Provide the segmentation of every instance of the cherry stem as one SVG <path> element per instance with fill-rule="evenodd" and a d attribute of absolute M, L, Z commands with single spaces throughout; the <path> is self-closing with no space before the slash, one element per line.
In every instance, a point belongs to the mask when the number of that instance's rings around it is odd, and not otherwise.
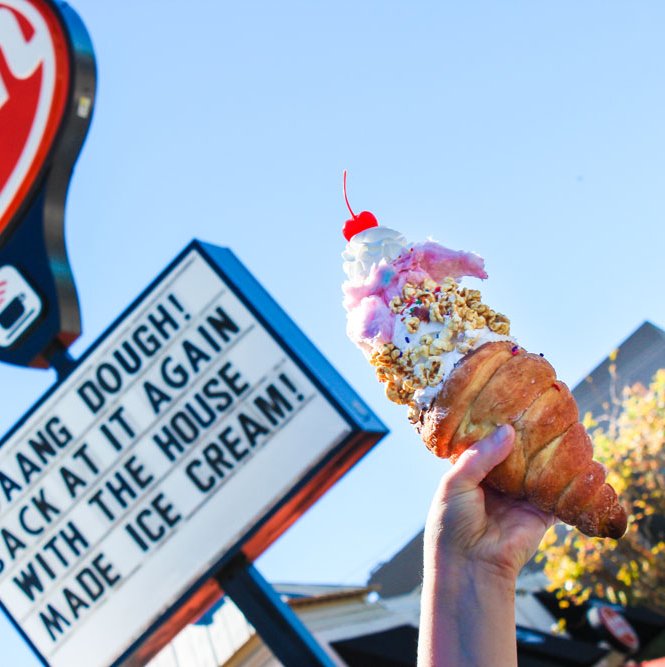
<path fill-rule="evenodd" d="M 347 176 L 347 170 L 343 170 L 343 192 L 345 200 L 347 207 L 351 214 L 354 219 L 358 216 L 354 213 L 349 203 L 349 201 L 347 195 L 347 188 L 346 184 Z"/>

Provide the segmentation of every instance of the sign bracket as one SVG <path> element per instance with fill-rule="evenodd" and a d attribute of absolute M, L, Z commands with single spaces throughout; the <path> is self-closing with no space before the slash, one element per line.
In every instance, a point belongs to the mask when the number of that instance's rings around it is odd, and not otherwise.
<path fill-rule="evenodd" d="M 56 371 L 58 383 L 62 381 L 78 366 L 78 361 L 71 356 L 68 350 L 58 339 L 54 339 L 48 347 L 44 350 L 43 355 L 50 365 Z"/>
<path fill-rule="evenodd" d="M 282 664 L 297 667 L 334 667 L 334 663 L 294 612 L 282 599 L 270 584 L 244 555 L 240 554 L 228 565 L 215 574 L 215 578 L 224 591 L 232 600 L 251 624 L 274 655 Z"/>

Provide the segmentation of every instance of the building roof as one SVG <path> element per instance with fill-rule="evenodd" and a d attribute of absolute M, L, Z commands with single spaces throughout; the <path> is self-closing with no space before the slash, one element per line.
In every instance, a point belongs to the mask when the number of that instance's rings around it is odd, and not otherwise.
<path fill-rule="evenodd" d="M 388 561 L 382 564 L 371 573 L 367 583 L 369 587 L 375 588 L 380 595 L 385 598 L 407 594 L 415 589 L 422 582 L 423 538 L 423 531 L 421 530 L 398 552 Z"/>
<path fill-rule="evenodd" d="M 616 372 L 616 390 L 639 383 L 648 386 L 655 372 L 659 369 L 665 367 L 665 331 L 646 321 L 618 346 L 615 362 Z M 610 372 L 612 361 L 609 355 L 582 381 L 573 389 L 573 394 L 578 404 L 581 416 L 590 411 L 596 417 L 609 413 L 611 407 L 612 397 L 612 378 Z"/>

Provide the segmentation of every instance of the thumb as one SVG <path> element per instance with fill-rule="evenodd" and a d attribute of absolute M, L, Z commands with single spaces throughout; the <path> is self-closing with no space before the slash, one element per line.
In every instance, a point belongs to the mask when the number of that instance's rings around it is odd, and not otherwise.
<path fill-rule="evenodd" d="M 460 493 L 474 489 L 481 483 L 491 470 L 507 458 L 514 446 L 515 432 L 511 425 L 503 425 L 495 430 L 491 435 L 471 445 L 462 453 L 452 469 L 447 484 L 449 492 Z"/>

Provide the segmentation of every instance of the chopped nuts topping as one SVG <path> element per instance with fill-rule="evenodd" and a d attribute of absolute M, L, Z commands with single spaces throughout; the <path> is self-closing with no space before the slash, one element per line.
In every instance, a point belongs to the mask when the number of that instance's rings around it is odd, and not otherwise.
<path fill-rule="evenodd" d="M 418 329 L 420 325 L 420 319 L 417 317 L 412 317 L 407 319 L 405 323 L 406 328 L 409 333 L 415 333 Z"/>
<path fill-rule="evenodd" d="M 389 304 L 390 309 L 395 313 L 399 313 L 403 307 L 403 303 L 400 297 L 396 296 L 391 299 L 391 300 Z"/>
<path fill-rule="evenodd" d="M 413 400 L 415 391 L 428 387 L 435 387 L 443 380 L 444 372 L 443 355 L 456 350 L 465 355 L 477 345 L 479 337 L 468 332 L 487 328 L 496 334 L 509 336 L 510 324 L 506 316 L 494 311 L 481 301 L 480 291 L 460 287 L 454 279 L 446 277 L 440 285 L 428 278 L 421 284 L 405 283 L 401 296 L 394 296 L 389 303 L 390 310 L 401 318 L 408 334 L 416 334 L 423 323 L 438 323 L 443 325 L 439 331 L 430 332 L 413 339 L 408 350 L 401 350 L 392 343 L 386 344 L 371 356 L 370 363 L 375 366 L 378 380 L 386 384 L 386 395 L 392 402 L 410 405 L 410 419 L 417 420 L 420 410 Z"/>

